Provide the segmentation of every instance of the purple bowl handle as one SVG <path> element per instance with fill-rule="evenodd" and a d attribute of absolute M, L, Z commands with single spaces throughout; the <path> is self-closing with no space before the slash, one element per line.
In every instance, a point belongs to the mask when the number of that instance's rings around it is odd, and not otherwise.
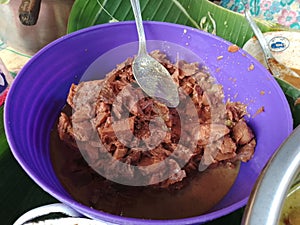
<path fill-rule="evenodd" d="M 300 125 L 293 132 L 275 153 L 269 161 L 259 177 L 251 194 L 243 216 L 242 225 L 277 225 L 280 217 L 283 204 L 289 190 L 295 181 L 295 179 L 300 171 Z"/>

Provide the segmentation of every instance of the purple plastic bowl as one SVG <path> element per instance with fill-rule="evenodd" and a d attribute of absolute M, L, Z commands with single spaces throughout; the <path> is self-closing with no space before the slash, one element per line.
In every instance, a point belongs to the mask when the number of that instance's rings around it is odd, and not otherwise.
<path fill-rule="evenodd" d="M 9 144 L 16 159 L 27 173 L 40 187 L 60 201 L 70 206 L 79 212 L 89 217 L 117 224 L 162 224 L 160 220 L 143 220 L 112 215 L 94 210 L 75 201 L 64 189 L 54 174 L 49 155 L 49 137 L 50 131 L 64 104 L 71 84 L 80 81 L 82 75 L 90 64 L 101 55 L 120 45 L 137 41 L 135 22 L 120 22 L 91 27 L 65 36 L 55 41 L 42 49 L 26 64 L 15 80 L 9 92 L 5 107 L 5 128 Z M 286 98 L 277 83 L 265 68 L 254 59 L 242 50 L 234 53 L 228 51 L 228 47 L 232 44 L 216 36 L 185 26 L 174 24 L 158 22 L 145 22 L 145 31 L 148 40 L 163 40 L 175 43 L 191 50 L 202 59 L 213 75 L 224 87 L 225 95 L 235 101 L 241 101 L 248 104 L 248 111 L 250 115 L 247 119 L 257 136 L 257 145 L 254 157 L 247 163 L 242 163 L 239 175 L 233 187 L 221 202 L 212 210 L 206 214 L 190 218 L 174 220 L 164 220 L 163 224 L 194 224 L 203 223 L 225 215 L 234 211 L 245 205 L 256 179 L 270 157 L 290 133 L 292 129 L 292 117 Z M 264 106 L 264 112 L 254 116 L 257 110 Z M 118 60 L 117 54 L 112 60 Z"/>

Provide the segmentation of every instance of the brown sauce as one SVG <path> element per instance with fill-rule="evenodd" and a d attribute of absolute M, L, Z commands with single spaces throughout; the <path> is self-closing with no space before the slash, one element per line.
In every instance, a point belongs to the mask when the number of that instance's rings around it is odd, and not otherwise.
<path fill-rule="evenodd" d="M 290 68 L 294 71 L 300 76 L 300 69 L 292 68 Z"/>
<path fill-rule="evenodd" d="M 276 60 L 272 58 L 268 60 L 269 66 L 271 66 L 273 67 L 280 72 L 279 77 L 287 82 L 291 85 L 295 87 L 296 88 L 300 89 L 300 77 L 297 77 L 292 74 L 291 73 L 290 71 Z M 299 70 L 294 68 L 290 68 L 291 70 L 300 76 L 300 72 Z M 275 75 L 276 77 L 276 74 L 272 74 Z M 273 72 L 271 71 L 270 71 L 271 73 Z"/>
<path fill-rule="evenodd" d="M 198 172 L 184 188 L 177 190 L 157 189 L 146 187 L 137 187 L 120 185 L 107 180 L 99 175 L 87 165 L 79 152 L 66 146 L 59 138 L 57 132 L 57 123 L 56 123 L 51 134 L 50 147 L 51 158 L 54 170 L 58 178 L 63 186 L 76 201 L 95 209 L 117 215 L 136 218 L 153 219 L 171 219 L 191 217 L 203 214 L 212 208 L 225 196 L 232 186 L 239 172 L 239 162 L 235 167 L 227 165 L 223 165 L 215 168 L 210 168 L 203 172 Z"/>
<path fill-rule="evenodd" d="M 300 77 L 297 77 L 286 74 L 283 74 L 281 78 L 287 82 L 292 85 L 296 88 L 300 89 Z"/>

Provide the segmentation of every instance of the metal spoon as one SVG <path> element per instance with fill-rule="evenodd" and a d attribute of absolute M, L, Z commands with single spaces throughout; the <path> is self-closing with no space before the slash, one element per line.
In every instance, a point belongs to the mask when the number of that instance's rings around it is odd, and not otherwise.
<path fill-rule="evenodd" d="M 246 6 L 245 9 L 245 16 L 254 33 L 257 38 L 260 45 L 264 54 L 265 59 L 268 66 L 272 74 L 276 77 L 282 78 L 287 77 L 300 77 L 297 73 L 279 62 L 274 58 L 269 48 L 266 40 L 260 29 L 258 27 L 250 14 L 249 10 Z"/>
<path fill-rule="evenodd" d="M 152 97 L 156 98 L 163 102 L 169 107 L 176 107 L 179 103 L 179 99 L 177 86 L 170 75 L 167 69 L 161 64 L 147 53 L 145 35 L 143 26 L 139 0 L 131 0 L 131 3 L 135 18 L 136 24 L 139 40 L 139 47 L 138 54 L 133 63 L 132 68 L 134 77 L 138 84 L 143 90 L 147 94 Z"/>

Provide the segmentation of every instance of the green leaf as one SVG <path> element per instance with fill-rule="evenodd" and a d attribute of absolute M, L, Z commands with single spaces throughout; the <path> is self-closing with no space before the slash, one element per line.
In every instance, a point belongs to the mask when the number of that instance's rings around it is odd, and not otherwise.
<path fill-rule="evenodd" d="M 0 0 L 0 4 L 8 4 L 10 1 L 11 0 Z"/>
<path fill-rule="evenodd" d="M 2 107 L 4 106 L 0 107 L 0 119 L 1 117 L 0 124 L 0 157 L 4 151 L 5 152 L 8 148 L 9 149 L 5 134 L 4 128 L 3 117 L 4 112 L 2 111 L 4 111 L 4 107 Z"/>
<path fill-rule="evenodd" d="M 3 152 L 0 156 L 0 170 L 2 171 L 1 175 L 0 190 L 1 197 L 0 208 L 4 210 L 0 211 L 1 224 L 12 224 L 23 214 L 33 208 L 43 205 L 52 203 L 57 202 L 54 198 L 44 191 L 36 184 L 33 181 L 24 171 L 19 165 L 9 150 L 8 148 L 7 151 Z"/>
<path fill-rule="evenodd" d="M 162 21 L 186 25 L 205 30 L 212 33 L 213 32 L 217 35 L 237 45 L 242 46 L 253 35 L 252 31 L 243 15 L 224 8 L 213 3 L 207 0 L 143 0 L 141 3 L 141 7 L 142 15 L 144 20 L 158 21 Z M 135 20 L 131 8 L 130 0 L 116 0 L 112 1 L 104 0 L 76 0 L 72 8 L 69 19 L 67 32 L 70 33 L 80 29 L 92 26 L 97 24 L 101 24 L 116 21 Z M 260 20 L 256 20 L 263 32 L 275 30 L 282 30 L 286 29 L 274 23 L 267 23 Z"/>
<path fill-rule="evenodd" d="M 294 122 L 294 127 L 295 127 L 300 124 L 300 104 L 295 104 L 296 101 L 299 97 L 300 99 L 300 90 L 291 85 L 282 79 L 276 78 L 276 79 L 283 91 L 284 92 L 289 104 L 292 114 Z"/>
<path fill-rule="evenodd" d="M 13 156 L 9 148 L 4 130 L 3 113 L 3 105 L 0 108 L 0 167 L 1 174 L 0 191 L 1 196 L 0 207 L 1 208 L 0 212 L 1 224 L 13 224 L 17 218 L 29 210 L 38 206 L 55 202 L 57 202 L 55 199 L 45 192 L 37 185 L 34 182 L 25 172 L 20 166 L 16 160 Z"/>

